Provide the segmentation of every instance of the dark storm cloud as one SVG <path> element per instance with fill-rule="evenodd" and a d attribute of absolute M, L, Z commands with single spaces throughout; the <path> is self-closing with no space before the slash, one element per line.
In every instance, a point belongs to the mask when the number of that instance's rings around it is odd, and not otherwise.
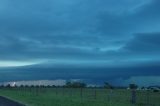
<path fill-rule="evenodd" d="M 140 83 L 149 83 L 159 84 L 159 78 L 160 48 L 160 1 L 158 0 L 68 0 L 0 0 L 0 81 L 27 80 L 41 80 L 50 79 L 52 80 L 61 78 L 66 80 L 71 79 L 77 79 L 88 80 L 94 82 L 102 83 L 105 81 L 113 82 L 113 84 L 118 84 L 125 85 L 137 80 Z"/>
<path fill-rule="evenodd" d="M 136 34 L 133 39 L 129 42 L 128 43 L 124 48 L 125 49 L 131 52 L 142 53 L 150 53 L 159 54 L 160 50 L 159 47 L 160 49 L 160 33 L 142 33 L 140 34 Z"/>
<path fill-rule="evenodd" d="M 29 1 L 23 0 L 17 0 L 13 1 L 9 0 L 1 0 L 0 3 L 0 52 L 1 52 L 0 57 L 3 60 L 24 60 L 29 58 L 34 59 L 61 59 L 69 61 L 71 59 L 75 60 L 80 59 L 85 61 L 88 60 L 101 61 L 99 60 L 110 62 L 110 64 L 117 62 L 121 63 L 121 61 L 135 63 L 141 60 L 151 60 L 151 58 L 153 62 L 155 57 L 159 58 L 158 53 L 159 52 L 158 48 L 158 44 L 159 33 L 158 35 L 160 25 L 159 24 L 159 6 L 160 2 L 157 0 L 123 0 L 119 1 L 115 0 L 92 0 L 92 2 L 89 0 L 69 0 L 71 1 L 61 0 L 57 1 L 53 0 L 45 0 L 47 1 L 39 0 Z M 152 55 L 145 54 L 149 51 L 152 51 Z"/>
<path fill-rule="evenodd" d="M 159 8 L 160 1 L 158 0 L 151 0 L 153 1 L 149 4 L 145 5 L 141 7 L 142 9 L 141 10 L 136 12 L 135 14 L 139 16 L 140 17 L 136 17 L 138 18 L 135 17 L 134 18 L 138 19 L 139 18 L 141 21 L 145 21 L 146 20 L 152 22 L 159 20 L 160 16 L 159 12 L 160 6 Z"/>

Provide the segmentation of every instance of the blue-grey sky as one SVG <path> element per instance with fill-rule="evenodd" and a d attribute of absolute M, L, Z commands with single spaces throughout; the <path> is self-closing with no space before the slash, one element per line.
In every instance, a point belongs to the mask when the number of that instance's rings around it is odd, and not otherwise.
<path fill-rule="evenodd" d="M 49 67 L 53 68 L 62 67 L 71 68 L 69 67 L 90 68 L 120 68 L 118 69 L 129 67 L 132 69 L 138 67 L 144 67 L 151 66 L 155 71 L 159 71 L 160 67 L 160 5 L 160 0 L 68 0 L 13 0 L 0 0 L 0 65 L 1 69 L 5 68 L 27 66 L 31 68 L 36 67 Z M 10 74 L 14 73 L 12 70 Z M 157 74 L 153 75 L 151 76 L 157 76 Z M 143 70 L 144 74 L 145 70 Z M 158 76 L 160 76 L 159 72 Z"/>

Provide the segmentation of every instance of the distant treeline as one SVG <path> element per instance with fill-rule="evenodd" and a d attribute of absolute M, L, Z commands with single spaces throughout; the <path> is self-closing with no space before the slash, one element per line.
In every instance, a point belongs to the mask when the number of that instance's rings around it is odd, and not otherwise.
<path fill-rule="evenodd" d="M 142 87 L 139 88 L 138 85 L 134 84 L 129 84 L 128 87 L 120 86 L 114 86 L 107 82 L 105 82 L 103 86 L 87 86 L 87 84 L 83 82 L 74 82 L 68 81 L 65 85 L 61 86 L 51 85 L 44 86 L 46 85 L 22 85 L 18 86 L 15 84 L 14 86 L 10 84 L 4 85 L 0 85 L 0 89 L 5 88 L 98 88 L 113 89 L 130 89 L 145 90 L 151 90 L 155 92 L 159 92 L 160 90 L 160 86 L 156 86 Z"/>
<path fill-rule="evenodd" d="M 127 89 L 128 88 L 132 89 L 136 89 L 139 87 L 135 84 L 131 84 L 127 87 L 121 86 L 114 86 L 107 82 L 105 82 L 103 86 L 98 86 L 94 85 L 96 86 L 91 85 L 93 86 L 88 86 L 86 83 L 82 82 L 73 82 L 70 81 L 66 82 L 66 84 L 62 86 L 50 85 L 44 86 L 46 85 L 21 85 L 17 86 L 16 83 L 14 86 L 10 84 L 4 85 L 0 85 L 0 88 L 13 88 L 17 87 L 26 88 L 58 88 L 56 87 L 61 88 L 61 87 L 68 88 L 101 88 L 112 89 L 116 89 L 114 88 L 119 89 Z"/>

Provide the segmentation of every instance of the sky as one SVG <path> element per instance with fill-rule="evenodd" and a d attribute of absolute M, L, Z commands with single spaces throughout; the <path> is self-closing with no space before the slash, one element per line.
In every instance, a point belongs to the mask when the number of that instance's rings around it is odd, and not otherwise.
<path fill-rule="evenodd" d="M 141 81 L 145 78 L 146 83 L 150 81 L 150 84 L 155 84 L 160 85 L 160 30 L 160 0 L 68 0 L 13 0 L 0 0 L 0 77 L 1 75 L 0 81 L 21 80 L 37 80 L 60 79 L 65 79 L 69 78 L 93 80 L 97 79 L 102 81 L 106 80 L 110 81 L 115 79 L 114 84 L 118 81 L 124 82 L 131 81 L 142 84 L 144 82 L 139 82 L 133 79 L 138 79 Z M 59 78 L 55 73 L 60 74 Z M 62 72 L 58 70 L 63 70 Z M 72 71 L 77 70 L 79 71 Z"/>

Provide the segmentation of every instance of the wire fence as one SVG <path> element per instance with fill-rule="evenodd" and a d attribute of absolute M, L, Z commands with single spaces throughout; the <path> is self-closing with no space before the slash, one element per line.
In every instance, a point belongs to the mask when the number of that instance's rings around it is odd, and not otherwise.
<path fill-rule="evenodd" d="M 160 106 L 160 92 L 156 92 L 145 90 L 139 90 L 135 91 L 123 89 L 116 89 L 110 90 L 112 89 L 92 88 L 13 88 L 12 87 L 12 92 L 16 92 L 18 96 L 19 95 L 23 97 L 36 97 L 50 98 L 48 97 L 52 98 L 54 95 L 54 98 L 61 99 L 63 98 L 64 100 L 69 102 L 71 103 L 76 101 L 78 103 L 82 103 L 80 104 L 86 103 L 90 103 L 90 101 L 92 105 L 90 106 L 97 106 L 97 104 L 101 104 L 99 106 L 103 105 L 104 106 Z M 42 106 L 46 106 L 48 105 L 44 105 Z M 5 89 L 6 91 L 8 90 L 6 89 Z M 11 90 L 11 89 L 7 89 L 10 90 Z M 85 106 L 85 104 L 84 105 Z"/>

